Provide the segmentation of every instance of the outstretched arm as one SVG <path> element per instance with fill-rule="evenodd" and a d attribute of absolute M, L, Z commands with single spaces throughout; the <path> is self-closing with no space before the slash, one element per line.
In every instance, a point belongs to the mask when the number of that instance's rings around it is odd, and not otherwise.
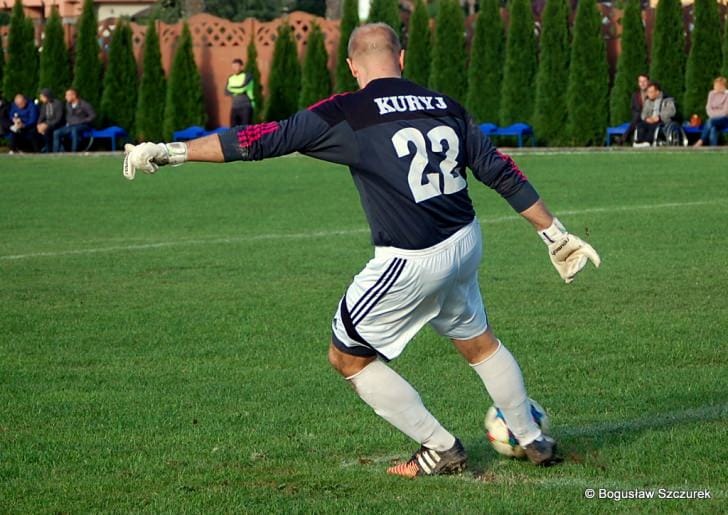
<path fill-rule="evenodd" d="M 211 135 L 186 142 L 162 143 L 142 143 L 138 145 L 126 145 L 123 169 L 124 177 L 130 180 L 134 179 L 136 170 L 154 174 L 160 166 L 181 164 L 186 161 L 225 162 L 240 160 L 259 160 L 289 154 L 296 151 L 328 161 L 350 165 L 358 156 L 358 151 L 352 152 L 351 131 L 345 124 L 332 125 L 318 114 L 309 109 L 301 111 L 282 121 L 235 127 L 221 133 Z"/>
<path fill-rule="evenodd" d="M 215 133 L 211 135 L 196 139 L 187 142 L 187 161 L 213 162 L 224 162 L 224 156 L 220 139 Z"/>
<path fill-rule="evenodd" d="M 145 142 L 138 145 L 126 144 L 123 165 L 123 176 L 129 180 L 134 180 L 137 169 L 149 174 L 157 172 L 159 166 L 170 165 L 178 165 L 188 161 L 214 162 L 221 163 L 225 160 L 220 140 L 217 134 L 213 134 L 186 142 L 156 143 Z"/>

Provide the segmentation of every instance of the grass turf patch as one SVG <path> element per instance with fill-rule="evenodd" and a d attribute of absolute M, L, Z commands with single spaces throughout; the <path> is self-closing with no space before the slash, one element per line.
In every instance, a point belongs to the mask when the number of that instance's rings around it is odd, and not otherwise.
<path fill-rule="evenodd" d="M 601 270 L 587 269 L 572 285 L 562 285 L 535 233 L 496 195 L 472 180 L 470 189 L 486 238 L 481 284 L 492 325 L 523 366 L 530 395 L 547 408 L 567 459 L 563 466 L 544 470 L 498 458 L 486 443 L 481 422 L 489 403 L 481 384 L 448 343 L 426 328 L 392 365 L 417 387 L 430 410 L 463 441 L 471 456 L 469 472 L 461 476 L 406 481 L 383 474 L 390 461 L 405 458 L 417 447 L 374 415 L 326 364 L 330 317 L 348 282 L 371 255 L 366 224 L 347 170 L 300 157 L 222 166 L 188 164 L 128 183 L 121 178 L 119 158 L 7 158 L 0 165 L 0 306 L 0 511 L 13 513 L 115 511 L 272 512 L 281 511 L 529 512 L 540 506 L 568 512 L 651 510 L 715 512 L 726 499 L 728 398 L 726 269 L 728 186 L 724 153 L 523 155 L 516 159 L 568 229 L 588 239 L 604 258 Z M 584 489 L 659 489 L 710 490 L 714 500 L 586 500 Z"/>

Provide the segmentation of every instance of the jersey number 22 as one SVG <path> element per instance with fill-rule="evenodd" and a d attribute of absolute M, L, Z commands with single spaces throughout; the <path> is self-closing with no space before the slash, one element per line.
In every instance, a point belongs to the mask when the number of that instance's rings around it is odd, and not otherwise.
<path fill-rule="evenodd" d="M 421 131 L 412 127 L 403 128 L 394 134 L 392 141 L 398 157 L 402 158 L 411 154 L 410 143 L 414 144 L 415 154 L 410 163 L 408 175 L 408 182 L 416 203 L 445 194 L 452 194 L 465 188 L 467 184 L 463 176 L 456 170 L 459 150 L 459 138 L 451 127 L 444 125 L 440 125 L 428 131 L 425 137 Z M 445 154 L 439 165 L 440 172 L 425 173 L 429 164 L 427 144 L 428 140 L 433 154 Z M 443 147 L 443 142 L 447 142 L 447 151 Z M 440 174 L 443 178 L 441 187 Z"/>

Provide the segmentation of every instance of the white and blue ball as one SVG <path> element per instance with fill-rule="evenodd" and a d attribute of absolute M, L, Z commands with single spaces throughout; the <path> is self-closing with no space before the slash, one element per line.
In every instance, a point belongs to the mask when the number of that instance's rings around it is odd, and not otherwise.
<path fill-rule="evenodd" d="M 526 457 L 523 450 L 515 436 L 508 427 L 504 417 L 500 409 L 495 406 L 491 406 L 487 412 L 485 418 L 485 428 L 488 439 L 493 447 L 499 454 L 510 457 L 521 458 Z M 549 429 L 549 418 L 545 410 L 533 399 L 529 399 L 531 414 L 534 420 L 544 433 L 547 434 Z"/>

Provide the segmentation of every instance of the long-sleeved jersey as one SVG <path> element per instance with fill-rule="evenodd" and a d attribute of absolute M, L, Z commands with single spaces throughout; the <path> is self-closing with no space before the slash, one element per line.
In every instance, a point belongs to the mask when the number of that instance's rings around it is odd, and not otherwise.
<path fill-rule="evenodd" d="M 327 161 L 347 165 L 351 172 L 370 226 L 373 243 L 378 246 L 392 246 L 404 249 L 423 249 L 441 242 L 472 221 L 475 215 L 467 190 L 466 168 L 470 168 L 476 178 L 495 190 L 520 212 L 538 200 L 538 194 L 510 158 L 499 152 L 474 124 L 462 106 L 450 98 L 399 78 L 375 79 L 358 92 L 333 96 L 293 115 L 286 120 L 234 128 L 219 135 L 226 161 L 256 160 L 298 152 Z"/>

